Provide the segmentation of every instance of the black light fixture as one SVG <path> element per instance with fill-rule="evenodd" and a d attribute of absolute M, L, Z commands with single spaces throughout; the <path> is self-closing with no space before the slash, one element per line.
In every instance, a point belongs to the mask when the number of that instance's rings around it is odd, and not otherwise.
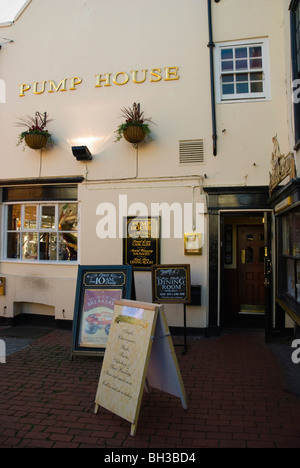
<path fill-rule="evenodd" d="M 72 146 L 72 152 L 78 161 L 91 160 L 92 160 L 92 156 L 87 146 Z"/>

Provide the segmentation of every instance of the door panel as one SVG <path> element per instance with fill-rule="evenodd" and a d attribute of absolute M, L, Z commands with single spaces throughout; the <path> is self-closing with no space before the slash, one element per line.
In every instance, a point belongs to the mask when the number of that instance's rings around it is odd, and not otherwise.
<path fill-rule="evenodd" d="M 245 313 L 263 313 L 265 304 L 264 268 L 264 256 L 263 254 L 265 245 L 264 240 L 264 225 L 250 225 L 248 226 L 238 226 L 237 232 L 238 258 L 238 289 L 240 312 Z"/>

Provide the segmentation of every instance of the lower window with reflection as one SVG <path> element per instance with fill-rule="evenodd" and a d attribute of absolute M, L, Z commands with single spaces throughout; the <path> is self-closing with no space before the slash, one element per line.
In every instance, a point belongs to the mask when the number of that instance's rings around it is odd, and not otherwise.
<path fill-rule="evenodd" d="M 51 261 L 64 262 L 77 261 L 78 257 L 78 203 L 44 203 L 36 204 L 32 203 L 22 204 L 9 204 L 5 205 L 6 211 L 6 258 L 11 259 L 28 261 Z"/>
<path fill-rule="evenodd" d="M 278 297 L 285 302 L 295 313 L 300 314 L 300 207 L 291 210 L 287 213 L 278 217 Z"/>

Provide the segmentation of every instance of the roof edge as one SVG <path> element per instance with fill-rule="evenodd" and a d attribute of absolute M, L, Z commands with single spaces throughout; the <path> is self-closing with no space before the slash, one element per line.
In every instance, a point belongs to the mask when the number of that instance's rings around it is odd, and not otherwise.
<path fill-rule="evenodd" d="M 20 9 L 16 14 L 12 21 L 8 21 L 6 22 L 0 23 L 0 28 L 5 27 L 9 27 L 14 25 L 15 23 L 20 17 L 31 2 L 33 0 L 26 0 L 22 7 Z"/>

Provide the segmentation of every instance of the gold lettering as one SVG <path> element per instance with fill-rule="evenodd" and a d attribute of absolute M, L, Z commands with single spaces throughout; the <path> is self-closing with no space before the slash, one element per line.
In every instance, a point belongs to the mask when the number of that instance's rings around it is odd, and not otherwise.
<path fill-rule="evenodd" d="M 56 92 L 60 90 L 61 91 L 67 91 L 66 86 L 66 82 L 67 78 L 66 78 L 62 80 L 61 81 L 58 86 L 57 86 L 55 81 L 51 80 L 49 82 L 50 86 L 49 87 L 49 93 L 53 93 L 54 91 Z M 63 86 L 61 85 L 63 84 Z M 62 89 L 61 87 L 62 86 Z"/>
<path fill-rule="evenodd" d="M 166 76 L 165 81 L 178 80 L 179 78 L 178 74 L 177 76 L 178 68 L 179 67 L 165 67 L 166 72 Z M 173 71 L 174 70 L 176 71 Z"/>
<path fill-rule="evenodd" d="M 133 74 L 133 78 L 132 79 L 134 83 L 144 83 L 146 79 L 146 75 L 148 70 L 147 69 L 143 69 L 142 72 L 144 72 L 143 76 L 143 80 L 141 81 L 137 81 L 136 76 L 138 72 L 138 70 L 132 70 L 131 73 Z"/>
<path fill-rule="evenodd" d="M 38 86 L 39 82 L 34 82 L 33 85 L 33 90 L 34 94 L 35 94 L 39 95 L 44 93 L 45 89 L 45 83 L 48 81 L 43 81 L 41 82 L 42 84 L 42 90 L 40 91 L 38 91 Z"/>
<path fill-rule="evenodd" d="M 125 84 L 128 83 L 129 79 L 129 75 L 125 72 L 119 72 L 114 76 L 113 80 L 114 84 L 119 85 L 120 85 L 120 86 Z M 119 75 L 124 75 L 124 79 L 125 78 L 123 82 L 119 83 L 117 80 Z"/>
<path fill-rule="evenodd" d="M 101 78 L 102 76 L 102 74 L 98 74 L 94 76 L 96 76 L 96 83 L 95 87 L 102 87 L 101 82 L 105 82 L 105 85 L 103 86 L 111 86 L 110 81 L 110 79 L 111 73 L 107 73 L 105 74 L 106 78 Z"/>
<path fill-rule="evenodd" d="M 28 84 L 21 84 L 19 85 L 20 87 L 20 93 L 19 95 L 20 97 L 25 96 L 25 92 L 29 90 L 30 89 L 30 85 Z"/>
<path fill-rule="evenodd" d="M 80 84 L 81 82 L 82 84 L 82 79 L 78 77 L 74 77 L 70 78 L 71 82 L 71 87 L 68 89 L 73 90 L 77 89 L 74 87 Z"/>
<path fill-rule="evenodd" d="M 159 79 L 152 79 L 151 77 L 150 81 L 153 82 L 157 82 L 161 80 L 162 78 L 160 74 L 161 73 L 161 69 L 159 68 L 155 68 L 151 70 L 150 75 L 154 76 L 152 77 L 156 77 Z M 159 73 L 156 73 L 157 72 Z"/>

